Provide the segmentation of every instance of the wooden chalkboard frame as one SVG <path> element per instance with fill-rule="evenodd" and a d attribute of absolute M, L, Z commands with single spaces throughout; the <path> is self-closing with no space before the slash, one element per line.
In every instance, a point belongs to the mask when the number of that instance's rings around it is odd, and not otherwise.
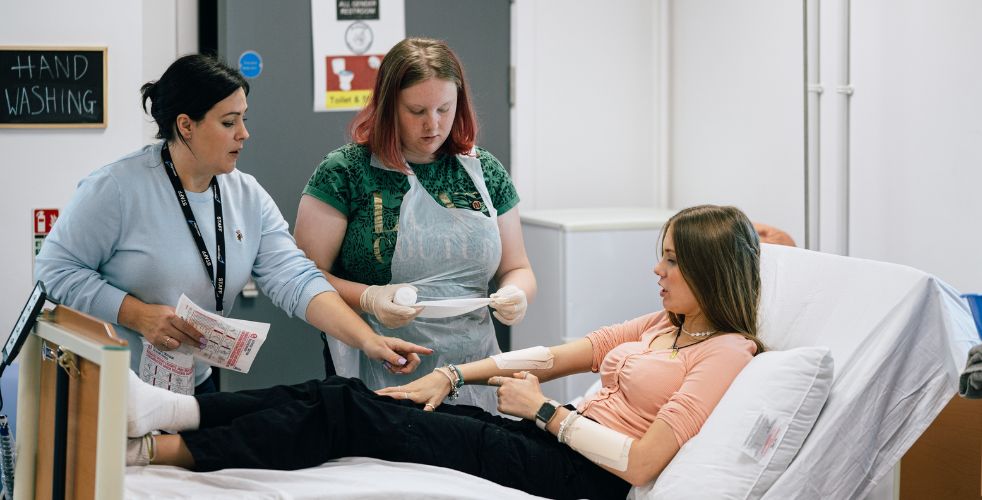
<path fill-rule="evenodd" d="M 104 46 L 32 46 L 0 45 L 0 52 L 7 51 L 14 51 L 25 52 L 29 51 L 46 52 L 56 52 L 60 51 L 69 52 L 87 51 L 92 52 L 102 52 L 102 121 L 89 123 L 55 122 L 15 123 L 0 122 L 0 129 L 7 128 L 26 128 L 30 129 L 45 128 L 106 128 L 108 124 L 108 47 Z"/>

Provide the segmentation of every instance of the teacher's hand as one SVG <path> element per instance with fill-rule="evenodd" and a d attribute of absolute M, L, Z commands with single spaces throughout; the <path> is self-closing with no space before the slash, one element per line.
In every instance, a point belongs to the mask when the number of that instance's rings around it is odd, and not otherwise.
<path fill-rule="evenodd" d="M 176 315 L 173 307 L 154 304 L 145 304 L 141 311 L 137 330 L 153 345 L 161 350 L 167 351 L 177 349 L 182 343 L 197 348 L 202 348 L 207 339 L 189 323 Z"/>
<path fill-rule="evenodd" d="M 408 374 L 413 372 L 421 362 L 419 355 L 428 355 L 432 353 L 432 349 L 420 346 L 395 337 L 373 336 L 361 348 L 370 359 L 381 361 L 390 372 L 398 374 Z"/>

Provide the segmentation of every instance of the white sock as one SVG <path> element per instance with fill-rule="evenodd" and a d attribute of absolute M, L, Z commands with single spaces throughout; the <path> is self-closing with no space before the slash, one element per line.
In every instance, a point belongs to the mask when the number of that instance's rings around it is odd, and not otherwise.
<path fill-rule="evenodd" d="M 155 387 L 142 381 L 136 373 L 129 369 L 127 413 L 127 432 L 129 437 L 139 437 L 155 430 L 164 430 L 171 433 L 197 429 L 200 423 L 200 410 L 196 399 L 192 396 L 174 393 L 162 388 Z"/>

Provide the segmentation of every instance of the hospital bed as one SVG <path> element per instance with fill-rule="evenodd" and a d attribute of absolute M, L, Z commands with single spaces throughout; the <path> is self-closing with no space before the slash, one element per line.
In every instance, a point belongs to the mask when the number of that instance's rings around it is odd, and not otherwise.
<path fill-rule="evenodd" d="M 909 267 L 764 244 L 762 259 L 761 339 L 773 350 L 789 350 L 804 346 L 827 346 L 835 365 L 830 394 L 808 435 L 788 466 L 762 494 L 764 498 L 865 498 L 893 467 L 957 391 L 957 379 L 968 349 L 979 340 L 969 312 L 955 291 L 936 278 Z M 21 499 L 50 494 L 52 481 L 62 468 L 67 471 L 61 483 L 75 492 L 75 498 L 353 498 L 533 498 L 521 492 L 449 469 L 351 457 L 300 471 L 238 470 L 198 473 L 162 466 L 124 467 L 125 386 L 128 352 L 107 325 L 62 307 L 42 319 L 21 354 L 15 497 Z M 67 378 L 70 390 L 67 418 L 67 453 L 59 459 L 49 436 L 56 416 L 54 381 Z M 727 489 L 689 491 L 691 498 L 745 498 Z M 652 498 L 662 479 L 651 488 L 634 488 L 634 498 Z M 58 350 L 75 354 L 59 363 L 56 359 Z M 742 380 L 738 378 L 728 393 L 734 392 Z M 692 475 L 705 474 L 705 470 L 692 470 Z"/>

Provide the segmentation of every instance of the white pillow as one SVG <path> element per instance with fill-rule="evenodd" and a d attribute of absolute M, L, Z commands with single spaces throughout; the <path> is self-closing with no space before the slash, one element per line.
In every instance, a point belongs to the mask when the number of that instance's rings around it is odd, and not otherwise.
<path fill-rule="evenodd" d="M 801 347 L 790 350 L 766 352 L 754 357 L 733 382 L 698 434 L 687 442 L 654 483 L 632 489 L 629 498 L 646 499 L 760 498 L 787 468 L 808 435 L 828 397 L 833 380 L 833 362 L 829 349 L 825 347 Z"/>

